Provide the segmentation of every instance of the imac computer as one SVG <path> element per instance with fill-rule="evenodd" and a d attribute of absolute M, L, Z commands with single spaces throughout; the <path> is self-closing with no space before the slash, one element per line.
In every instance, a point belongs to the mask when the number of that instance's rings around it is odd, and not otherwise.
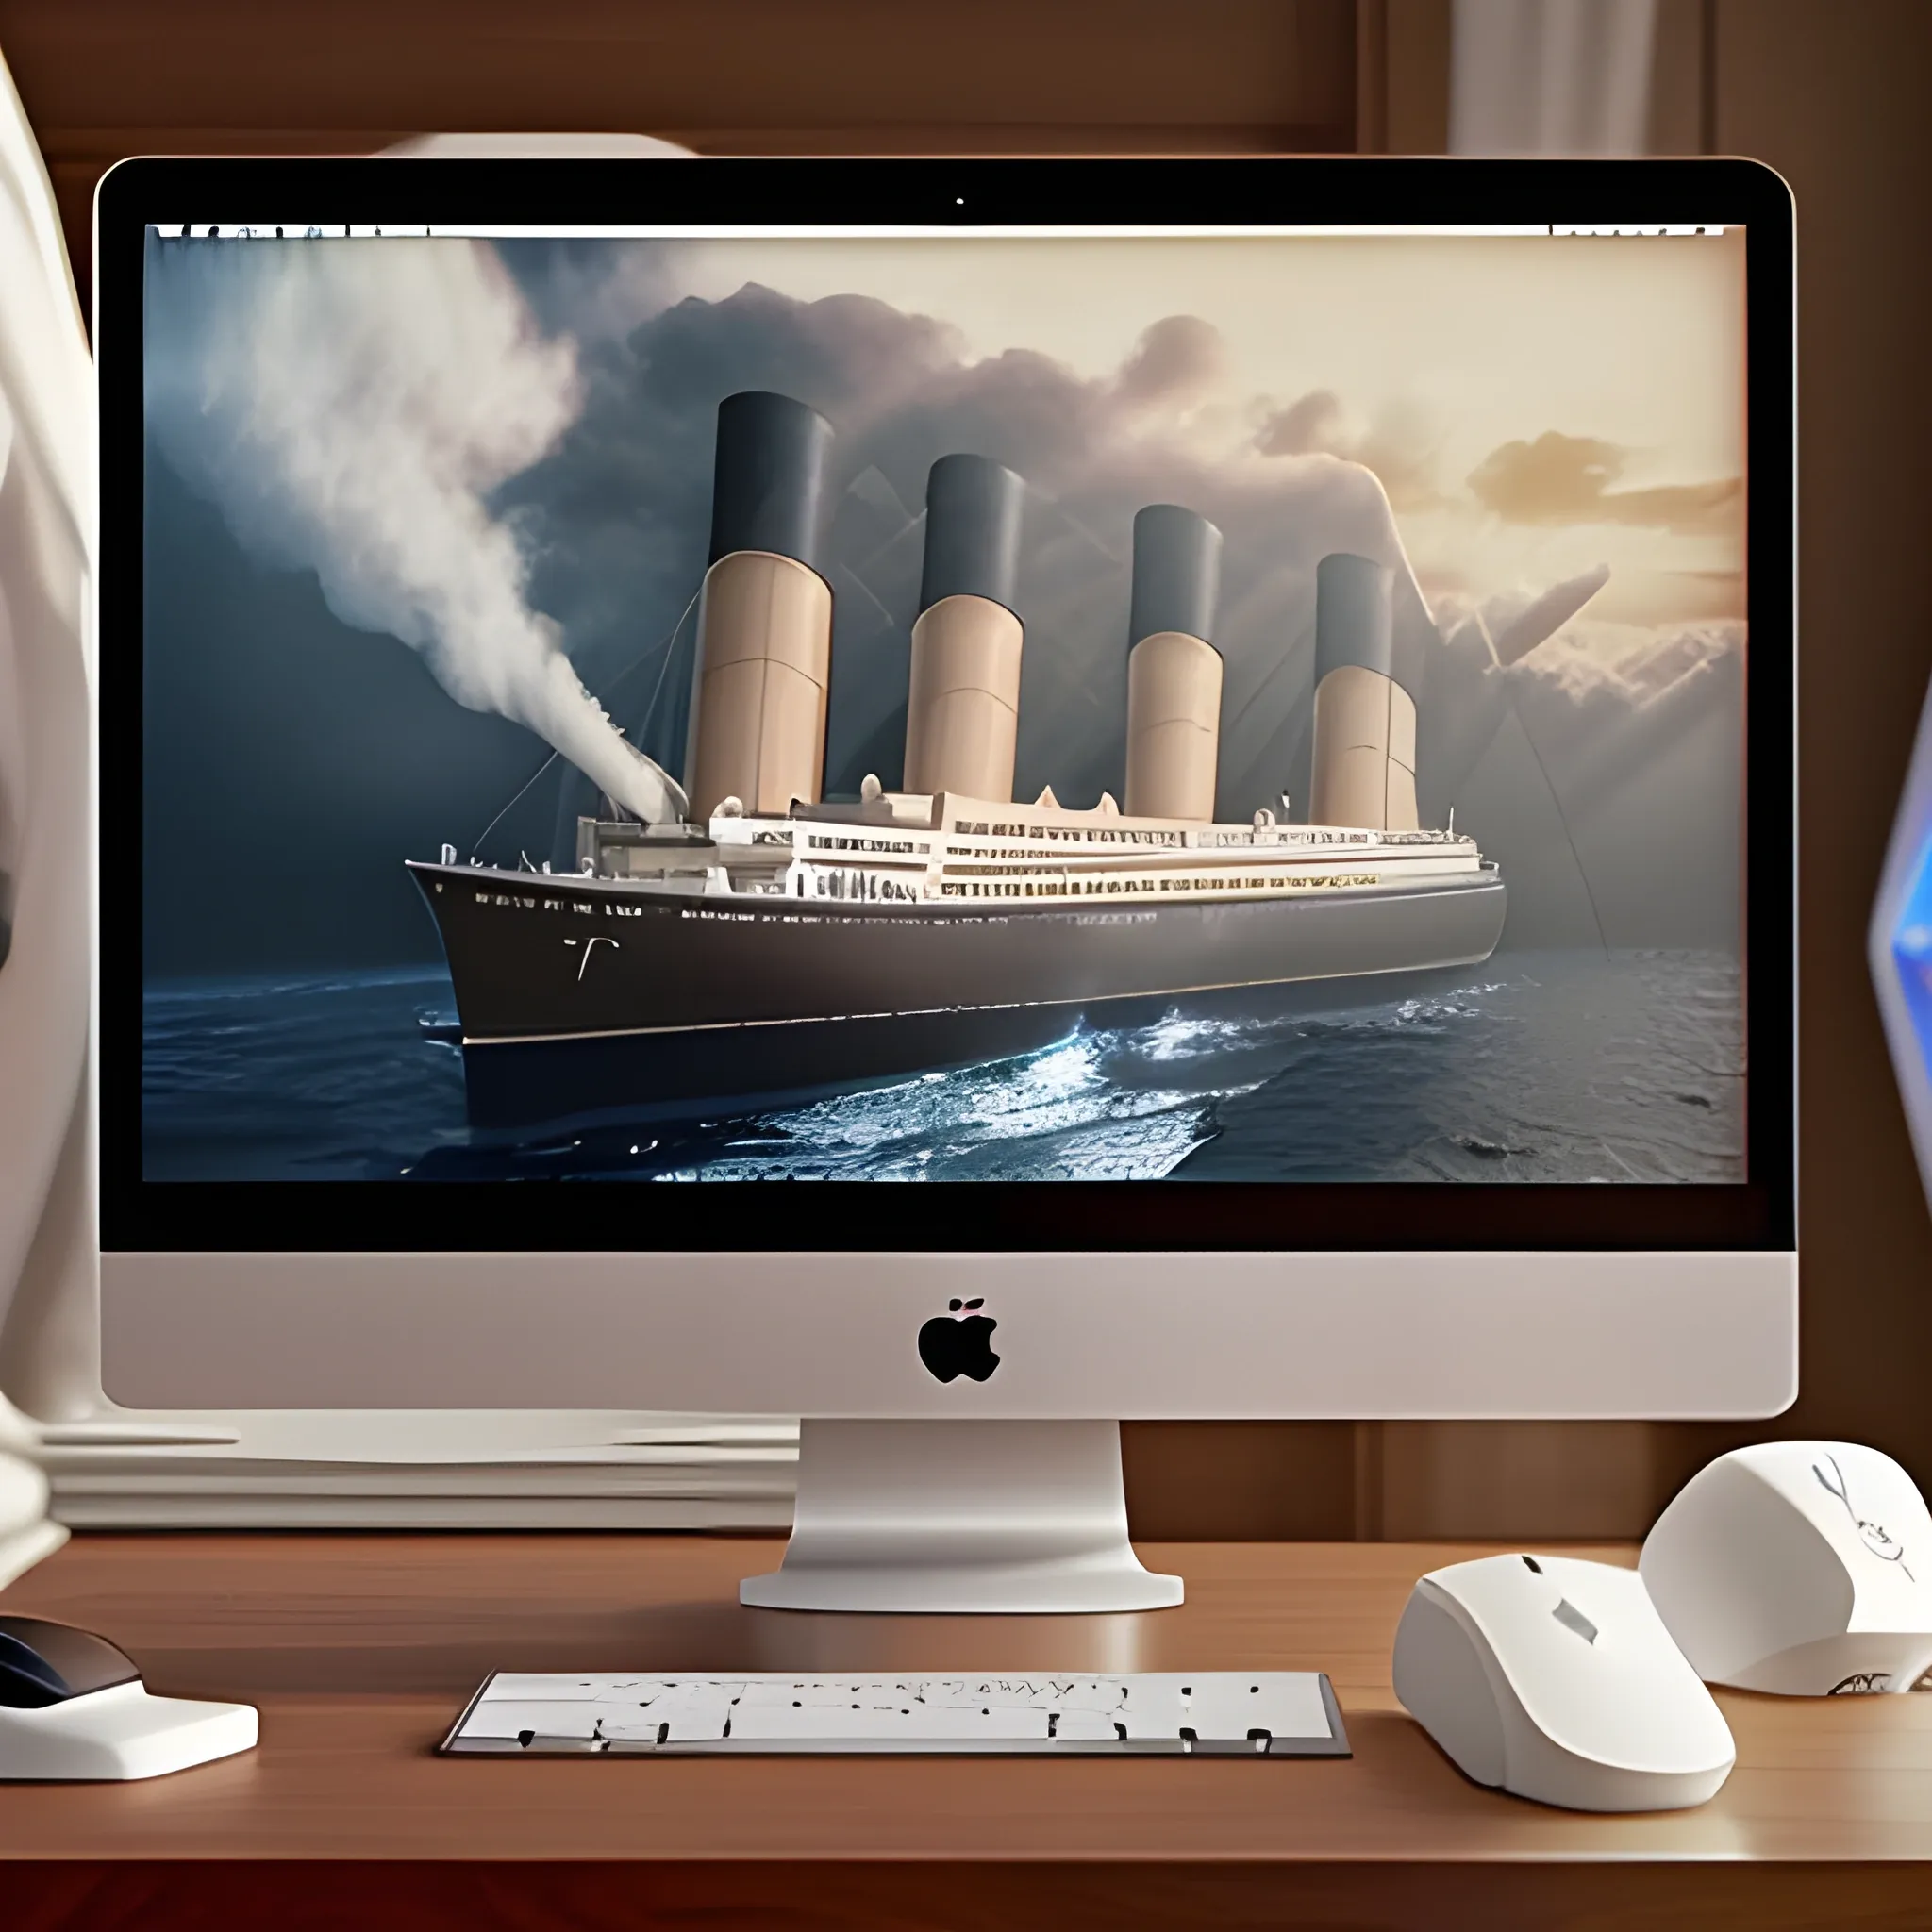
<path fill-rule="evenodd" d="M 1783 183 L 1752 162 L 144 160 L 114 169 L 96 203 L 102 487 L 99 963 L 103 1386 L 142 1407 L 663 1408 L 803 1417 L 793 1541 L 745 1602 L 815 1608 L 1099 1610 L 1178 1602 L 1128 1546 L 1117 1429 L 1122 1418 L 1764 1417 L 1795 1393 L 1792 213 Z"/>

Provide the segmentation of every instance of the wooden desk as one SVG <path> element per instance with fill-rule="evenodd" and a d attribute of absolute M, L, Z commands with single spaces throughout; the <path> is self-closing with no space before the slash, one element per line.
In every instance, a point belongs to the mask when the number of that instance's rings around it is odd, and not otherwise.
<path fill-rule="evenodd" d="M 1693 1813 L 1597 1819 L 1547 1810 L 1468 1784 L 1393 1703 L 1388 1666 L 1394 1625 L 1413 1577 L 1469 1546 L 1207 1544 L 1149 1547 L 1146 1559 L 1188 1577 L 1186 1607 L 1151 1615 L 1062 1619 L 884 1619 L 742 1610 L 735 1582 L 777 1559 L 771 1541 L 687 1536 L 263 1535 L 81 1536 L 0 1601 L 108 1633 L 135 1656 L 153 1689 L 258 1703 L 263 1740 L 255 1754 L 144 1785 L 12 1788 L 0 1794 L 0 1854 L 16 1862 L 0 1877 L 7 1926 L 338 1924 L 384 1906 L 418 1928 L 677 1924 L 986 1925 L 1016 1924 L 1766 1927 L 1932 1924 L 1932 1695 L 1804 1702 L 1720 1693 L 1739 1744 L 1739 1766 L 1716 1800 Z M 1335 1682 L 1357 1756 L 1351 1761 L 920 1759 L 443 1760 L 430 1749 L 490 1669 L 1184 1668 L 1326 1668 Z"/>

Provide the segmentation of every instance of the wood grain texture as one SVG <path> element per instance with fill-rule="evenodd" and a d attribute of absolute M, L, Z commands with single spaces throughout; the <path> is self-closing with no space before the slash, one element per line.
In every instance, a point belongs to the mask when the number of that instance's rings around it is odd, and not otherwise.
<path fill-rule="evenodd" d="M 862 1926 L 900 1932 L 997 1932 L 1026 1925 L 1149 1932 L 1151 1928 L 1320 1928 L 1320 1932 L 1924 1932 L 1932 1890 L 1917 1867 L 1872 1868 L 1848 1885 L 1840 1868 L 1788 1865 L 1568 1865 L 1337 1862 L 1294 1870 L 1237 1864 L 928 1861 L 893 1866 L 774 1861 L 735 1865 L 351 1863 L 42 1865 L 9 1871 L 8 1932 L 158 1932 L 174 1926 L 213 1932 L 339 1932 L 343 1925 L 408 1926 L 411 1932 L 639 1932 L 639 1928 L 783 1928 L 788 1932 Z"/>
<path fill-rule="evenodd" d="M 0 36 L 36 125 L 247 127 L 633 129 L 861 126 L 884 123 L 1080 125 L 1352 124 L 1354 11 L 1348 0 L 1224 0 L 1193 9 L 1182 33 L 1169 0 L 1112 0 L 1102 14 L 1073 0 L 975 0 L 972 8 L 909 7 L 891 0 L 4 0 Z"/>
<path fill-rule="evenodd" d="M 1433 155 L 1446 152 L 1449 118 L 1452 0 L 1384 0 L 1386 14 L 1384 53 L 1386 103 L 1382 113 L 1386 152 L 1398 155 Z"/>
<path fill-rule="evenodd" d="M 627 131 L 656 134 L 708 154 L 1172 154 L 1349 151 L 1355 142 L 1355 14 L 1352 0 L 1221 0 L 1191 9 L 1181 31 L 1170 0 L 976 0 L 968 8 L 858 0 L 0 0 L 0 42 L 48 164 L 84 299 L 91 283 L 89 233 L 93 185 L 114 160 L 135 154 L 369 154 L 410 134 L 433 131 Z"/>
<path fill-rule="evenodd" d="M 1690 1814 L 1598 1818 L 1550 1811 L 1470 1785 L 1394 1703 L 1388 1672 L 1394 1626 L 1415 1575 L 1473 1546 L 1239 1544 L 1149 1545 L 1145 1559 L 1188 1575 L 1187 1606 L 1154 1615 L 1060 1619 L 867 1618 L 748 1611 L 736 1605 L 735 1582 L 777 1556 L 766 1540 L 634 1536 L 193 1536 L 82 1537 L 0 1597 L 7 1610 L 49 1615 L 108 1632 L 130 1651 L 156 1690 L 258 1702 L 263 1742 L 249 1756 L 140 1786 L 11 1788 L 0 1807 L 0 1857 L 63 1863 L 183 1860 L 801 1861 L 836 1865 L 1139 1863 L 1248 1870 L 1254 1900 L 1279 1899 L 1312 1872 L 1395 1861 L 1454 1868 L 1613 1862 L 1649 1869 L 1760 1859 L 1796 1866 L 1842 1864 L 1841 1888 L 1885 1885 L 1857 1865 L 1932 1859 L 1932 1697 L 1802 1702 L 1722 1693 L 1739 1745 L 1739 1767 L 1714 1802 Z M 1119 1671 L 1246 1665 L 1330 1672 L 1357 1755 L 1347 1762 L 988 1759 L 452 1760 L 432 1754 L 464 1699 L 490 1669 L 829 1670 L 1077 1667 Z M 1584 1553 L 1629 1560 L 1629 1546 L 1581 1546 Z"/>

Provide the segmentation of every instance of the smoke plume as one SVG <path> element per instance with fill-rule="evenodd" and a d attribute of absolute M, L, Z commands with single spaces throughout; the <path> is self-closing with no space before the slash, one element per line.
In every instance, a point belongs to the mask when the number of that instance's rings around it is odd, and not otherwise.
<path fill-rule="evenodd" d="M 542 336 L 496 253 L 485 244 L 387 237 L 363 241 L 153 241 L 147 263 L 147 401 L 150 425 L 167 458 L 196 491 L 213 500 L 243 545 L 264 563 L 314 570 L 331 610 L 355 628 L 391 633 L 419 653 L 458 703 L 525 724 L 624 807 L 650 821 L 680 817 L 683 799 L 665 774 L 625 742 L 574 671 L 555 623 L 532 610 L 525 597 L 526 563 L 513 526 L 491 514 L 490 493 L 555 449 L 582 409 L 575 344 Z"/>

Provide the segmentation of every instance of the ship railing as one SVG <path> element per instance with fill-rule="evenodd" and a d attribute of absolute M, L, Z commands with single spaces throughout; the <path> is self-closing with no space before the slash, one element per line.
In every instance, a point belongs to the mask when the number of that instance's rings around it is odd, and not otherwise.
<path fill-rule="evenodd" d="M 1064 849 L 1046 850 L 990 842 L 947 847 L 940 862 L 948 874 L 962 868 L 994 867 L 1008 872 L 1072 870 L 1082 873 L 1136 872 L 1176 868 L 1224 870 L 1260 865 L 1278 872 L 1357 864 L 1379 857 L 1407 865 L 1442 860 L 1468 862 L 1476 855 L 1473 843 L 1341 847 L 1332 845 L 1305 847 L 1206 847 L 1182 851 L 1130 851 L 1085 852 Z"/>

